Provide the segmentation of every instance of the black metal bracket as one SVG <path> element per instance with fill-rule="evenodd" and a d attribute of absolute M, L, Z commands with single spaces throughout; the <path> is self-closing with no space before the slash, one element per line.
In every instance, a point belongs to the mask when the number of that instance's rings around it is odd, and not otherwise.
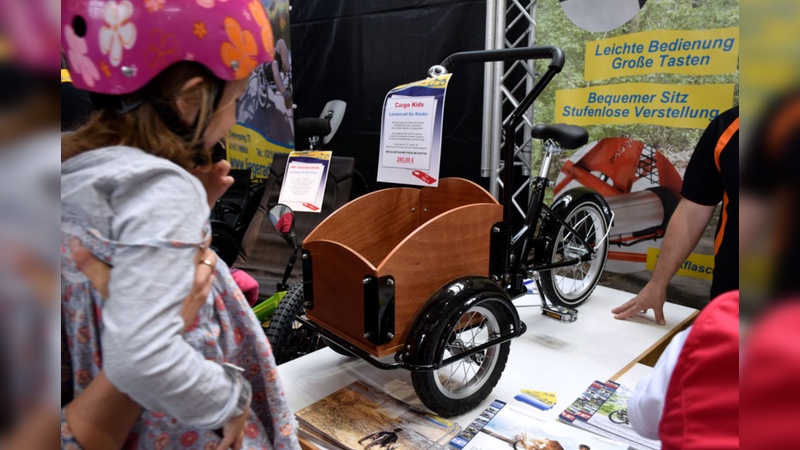
<path fill-rule="evenodd" d="M 508 269 L 509 265 L 509 233 L 505 223 L 501 222 L 492 225 L 490 236 L 490 247 L 489 274 L 492 279 L 496 281 L 501 280 Z"/>
<path fill-rule="evenodd" d="M 367 276 L 364 280 L 364 337 L 373 344 L 380 345 L 390 342 L 395 337 L 395 299 L 394 278 L 390 276 L 378 278 Z"/>
<path fill-rule="evenodd" d="M 313 309 L 313 295 L 312 272 L 312 262 L 311 253 L 304 249 L 302 251 L 303 281 L 303 285 L 304 307 L 308 309 Z"/>

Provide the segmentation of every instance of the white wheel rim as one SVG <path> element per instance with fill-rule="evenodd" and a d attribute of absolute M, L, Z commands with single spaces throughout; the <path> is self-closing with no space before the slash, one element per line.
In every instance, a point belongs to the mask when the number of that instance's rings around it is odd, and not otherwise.
<path fill-rule="evenodd" d="M 500 347 L 496 345 L 474 355 L 463 358 L 451 364 L 434 371 L 432 375 L 438 390 L 447 397 L 456 400 L 467 398 L 477 392 L 485 383 L 492 373 L 497 363 Z M 466 350 L 488 342 L 492 337 L 500 334 L 500 326 L 496 316 L 485 308 L 480 306 L 475 306 L 467 311 L 458 321 L 466 319 L 466 323 L 480 320 L 480 326 L 471 326 L 461 331 L 453 329 L 447 339 L 442 361 Z"/>
<path fill-rule="evenodd" d="M 557 290 L 564 300 L 577 300 L 595 285 L 602 269 L 605 256 L 605 240 L 599 241 L 606 233 L 606 225 L 599 211 L 590 204 L 578 206 L 565 220 L 579 235 L 584 236 L 588 245 L 596 245 L 596 259 L 584 262 L 571 266 L 555 269 L 550 272 Z M 561 227 L 553 248 L 552 261 L 556 262 L 580 256 L 582 244 L 572 233 L 566 232 L 565 228 Z"/>

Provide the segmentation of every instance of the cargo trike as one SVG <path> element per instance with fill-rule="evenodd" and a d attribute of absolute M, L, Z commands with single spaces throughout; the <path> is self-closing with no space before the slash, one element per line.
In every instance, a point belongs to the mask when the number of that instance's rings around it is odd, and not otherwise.
<path fill-rule="evenodd" d="M 504 189 L 501 203 L 480 186 L 466 179 L 442 178 L 437 187 L 396 187 L 373 192 L 347 203 L 318 225 L 302 243 L 303 281 L 290 289 L 272 320 L 302 324 L 316 330 L 336 352 L 362 358 L 379 369 L 408 369 L 418 398 L 431 410 L 444 417 L 462 414 L 478 406 L 495 387 L 506 365 L 511 341 L 527 330 L 511 300 L 526 294 L 525 280 L 532 279 L 538 286 L 544 314 L 566 322 L 575 320 L 577 312 L 574 308 L 584 302 L 596 287 L 607 258 L 608 233 L 613 215 L 603 198 L 588 188 L 574 188 L 562 194 L 550 206 L 544 205 L 546 189 L 553 185 L 548 178 L 552 157 L 566 149 L 575 149 L 587 143 L 588 135 L 582 127 L 558 124 L 533 126 L 532 137 L 544 141 L 540 172 L 532 181 L 531 198 L 523 225 L 512 231 L 510 189 Z M 558 47 L 533 47 L 521 49 L 456 53 L 431 70 L 432 75 L 446 73 L 454 63 L 551 59 L 547 70 L 505 123 L 503 187 L 513 186 L 514 132 L 523 114 L 565 63 L 563 53 Z"/>

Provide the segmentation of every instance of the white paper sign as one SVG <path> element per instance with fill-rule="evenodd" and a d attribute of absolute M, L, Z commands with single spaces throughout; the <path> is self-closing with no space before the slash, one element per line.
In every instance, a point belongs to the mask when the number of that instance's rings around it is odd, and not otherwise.
<path fill-rule="evenodd" d="M 432 97 L 419 97 L 391 96 L 388 101 L 382 138 L 383 165 L 389 167 L 428 170 L 430 165 L 430 156 L 433 140 L 433 124 L 436 107 L 436 99 Z"/>
<path fill-rule="evenodd" d="M 446 88 L 451 75 L 446 74 L 397 87 L 391 90 L 384 99 L 377 178 L 378 182 L 384 182 L 425 186 L 438 186 L 441 151 L 443 116 Z"/>
<path fill-rule="evenodd" d="M 308 151 L 306 152 L 293 152 L 289 155 L 279 198 L 279 202 L 287 205 L 296 211 L 315 212 L 321 211 L 327 177 L 327 173 L 331 155 L 331 151 Z"/>
<path fill-rule="evenodd" d="M 304 202 L 313 203 L 316 198 L 317 193 L 324 168 L 323 164 L 314 164 L 298 162 L 293 162 L 288 165 L 284 183 L 279 202 L 284 203 Z"/>

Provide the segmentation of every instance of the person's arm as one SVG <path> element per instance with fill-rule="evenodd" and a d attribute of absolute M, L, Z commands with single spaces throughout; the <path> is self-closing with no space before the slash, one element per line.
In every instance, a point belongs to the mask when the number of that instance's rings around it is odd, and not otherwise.
<path fill-rule="evenodd" d="M 83 392 L 66 406 L 64 412 L 70 430 L 84 450 L 104 450 L 121 448 L 141 412 L 141 407 L 128 396 L 122 393 L 108 381 L 104 371 L 101 371 Z M 218 257 L 211 249 L 198 252 L 194 283 L 190 293 L 183 302 L 181 314 L 186 329 L 194 322 L 198 311 L 206 301 L 210 292 L 213 278 L 213 268 Z M 100 294 L 107 298 L 109 282 L 112 268 L 94 256 L 88 249 L 81 245 L 79 239 L 74 239 L 69 242 L 70 251 L 77 267 L 86 275 Z"/>
<path fill-rule="evenodd" d="M 663 306 L 666 301 L 667 289 L 669 282 L 686 259 L 696 246 L 709 223 L 715 207 L 695 203 L 684 198 L 680 202 L 669 222 L 651 280 L 644 286 L 638 295 L 624 304 L 612 310 L 616 319 L 626 319 L 634 316 L 649 309 L 653 309 L 657 323 L 661 325 L 665 324 L 663 312 Z"/>
<path fill-rule="evenodd" d="M 649 439 L 659 439 L 658 431 L 664 407 L 666 395 L 672 374 L 691 327 L 676 335 L 659 358 L 653 370 L 637 384 L 634 393 L 628 401 L 627 410 L 631 427 L 640 435 Z"/>
<path fill-rule="evenodd" d="M 166 242 L 196 243 L 200 240 L 202 228 L 209 214 L 204 191 L 188 174 L 171 167 L 148 168 L 146 179 L 141 175 L 118 179 L 110 201 L 115 213 L 112 223 L 113 236 L 120 242 L 114 256 L 114 270 L 125 276 L 112 276 L 109 285 L 109 297 L 103 312 L 103 344 L 104 368 L 110 382 L 147 409 L 168 414 L 187 424 L 207 429 L 221 428 L 234 417 L 241 414 L 243 402 L 240 396 L 248 392 L 243 378 L 206 359 L 183 339 L 182 300 L 189 292 L 195 272 L 194 259 L 195 247 L 171 248 L 153 245 L 153 238 Z"/>

